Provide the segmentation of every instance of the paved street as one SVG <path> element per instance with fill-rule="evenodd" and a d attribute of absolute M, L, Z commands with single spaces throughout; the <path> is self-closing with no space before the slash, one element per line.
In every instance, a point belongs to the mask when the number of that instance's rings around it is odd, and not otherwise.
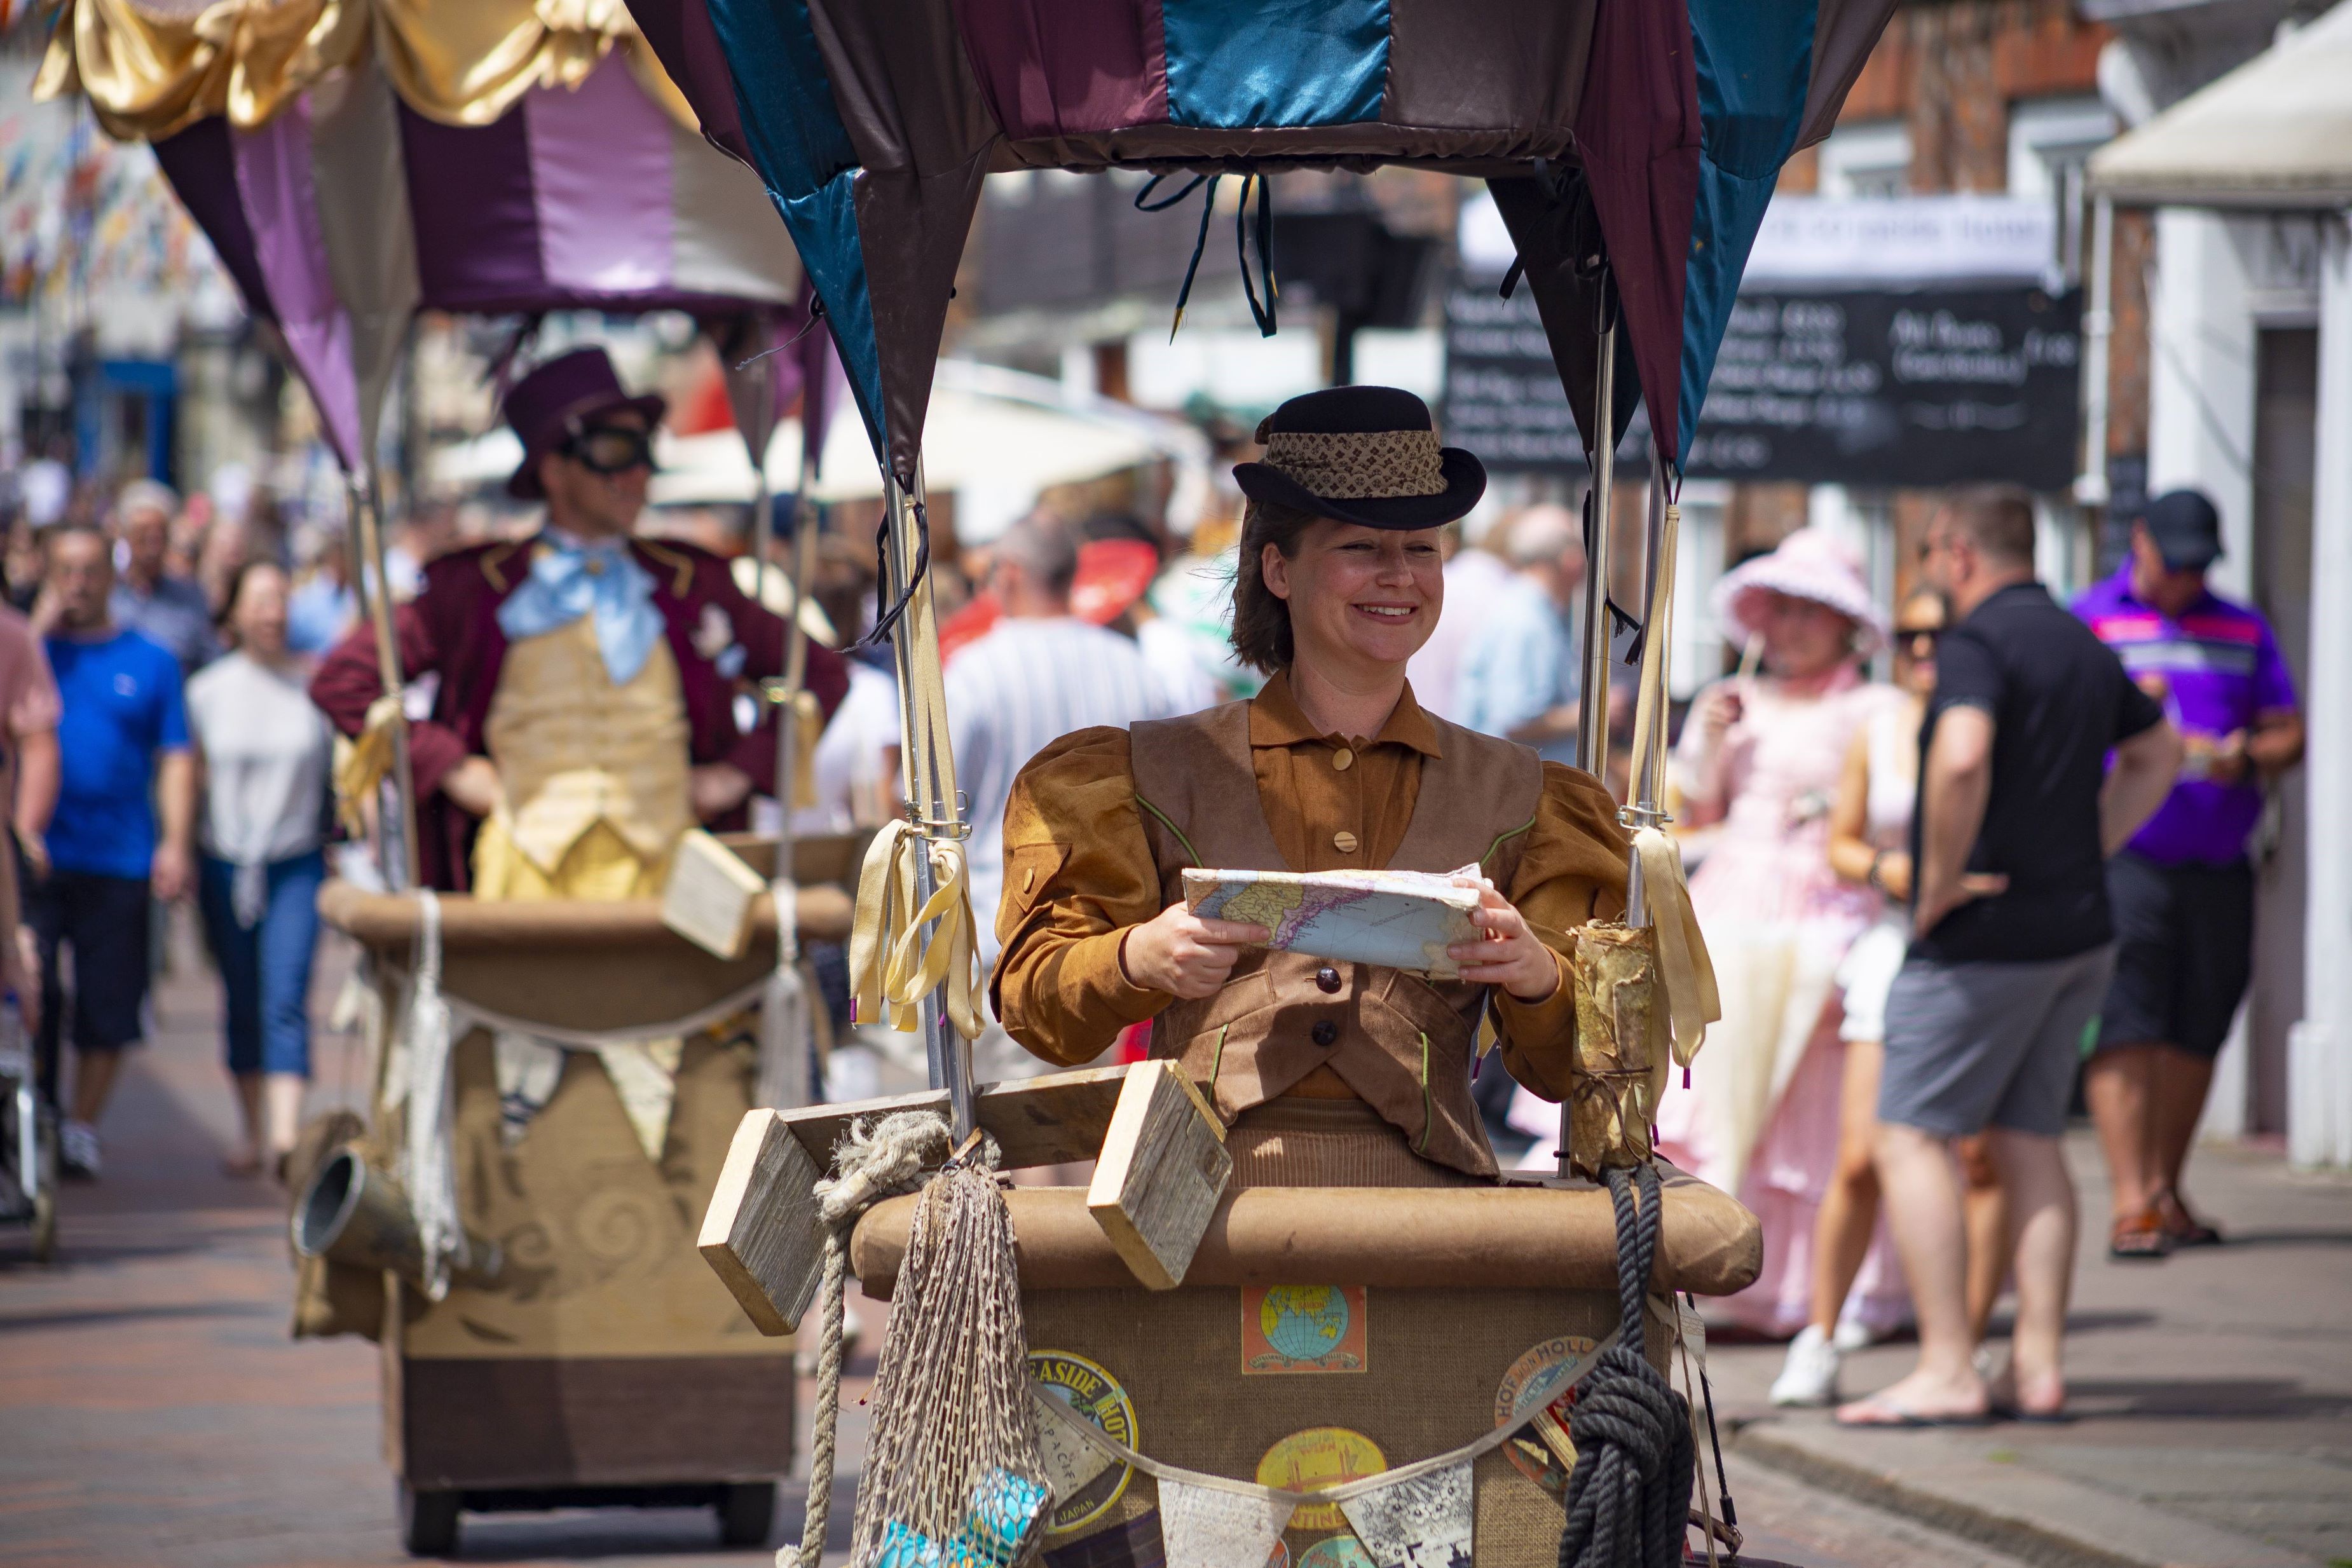
<path fill-rule="evenodd" d="M 213 1040 L 210 981 L 184 977 L 164 988 L 160 1044 L 133 1063 L 111 1116 L 106 1180 L 68 1192 L 62 1269 L 36 1270 L 13 1237 L 0 1239 L 0 1563 L 24 1568 L 169 1562 L 180 1568 L 400 1563 L 389 1477 L 379 1456 L 376 1355 L 358 1341 L 295 1343 L 286 1337 L 289 1272 L 275 1192 L 217 1174 L 231 1113 Z M 2350 1557 L 2352 1349 L 2341 1310 L 2352 1252 L 2352 1187 L 2283 1175 L 2273 1161 L 2215 1160 L 2210 1198 L 2242 1245 L 2131 1276 L 2095 1262 L 2084 1268 L 2080 1368 L 2086 1420 L 2068 1429 L 1876 1437 L 1861 1458 L 1825 1444 L 1810 1418 L 1748 1425 L 1732 1457 L 1735 1495 L 1755 1553 L 1815 1568 L 2006 1568 L 2020 1560 L 2105 1568 L 2143 1558 L 2053 1546 L 2048 1521 L 1999 1531 L 1903 1470 L 1920 1454 L 1948 1455 L 1963 1479 L 1988 1470 L 2039 1484 L 2052 1507 L 2102 1500 L 2120 1515 L 2207 1531 L 2191 1543 L 2254 1542 L 2237 1557 L 2188 1554 L 2146 1561 L 2277 1563 Z M 463 1556 L 504 1563 L 766 1563 L 768 1552 L 719 1552 L 707 1512 L 611 1511 L 467 1518 Z M 1716 1360 L 1728 1410 L 1752 1417 L 1778 1349 L 1725 1347 Z M 328 1038 L 319 1053 L 322 1095 L 355 1094 L 360 1073 L 346 1044 Z M 1856 1386 L 1893 1368 L 1904 1353 L 1893 1347 L 1860 1358 Z M 861 1378 L 849 1389 L 845 1437 L 854 1459 Z M 844 1479 L 835 1512 L 835 1547 L 845 1545 L 850 1484 Z M 801 1499 L 790 1491 L 777 1537 L 797 1532 Z M 1944 1524 L 1940 1530 L 1887 1511 L 1891 1501 Z M 1873 1490 L 1873 1464 L 1895 1478 Z"/>

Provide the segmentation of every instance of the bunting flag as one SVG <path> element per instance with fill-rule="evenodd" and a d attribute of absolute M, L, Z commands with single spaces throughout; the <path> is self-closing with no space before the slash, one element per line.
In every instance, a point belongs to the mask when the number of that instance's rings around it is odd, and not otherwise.
<path fill-rule="evenodd" d="M 1475 1498 L 1471 1460 L 1465 1460 L 1341 1500 L 1339 1507 L 1377 1568 L 1471 1568 L 1475 1527 Z M 1259 1562 L 1259 1557 L 1235 1557 L 1234 1562 Z"/>
<path fill-rule="evenodd" d="M 1296 1508 L 1296 1500 L 1287 1495 L 1258 1496 L 1217 1487 L 1202 1487 L 1163 1478 L 1157 1482 L 1166 1568 L 1222 1568 L 1266 1563 Z"/>

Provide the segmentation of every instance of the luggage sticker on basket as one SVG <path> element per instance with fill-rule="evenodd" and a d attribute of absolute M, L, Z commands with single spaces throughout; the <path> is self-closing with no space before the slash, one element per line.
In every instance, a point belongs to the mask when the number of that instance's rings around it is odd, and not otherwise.
<path fill-rule="evenodd" d="M 1038 1421 L 1042 1455 L 1057 1502 L 1047 1530 L 1056 1536 L 1076 1531 L 1099 1519 L 1121 1498 L 1133 1477 L 1132 1467 L 1107 1457 L 1060 1431 L 1054 1422 Z M 1030 1353 L 1028 1365 L 1032 1380 L 1121 1446 L 1133 1449 L 1139 1446 L 1135 1406 L 1122 1385 L 1097 1363 L 1070 1353 L 1047 1350 Z"/>
<path fill-rule="evenodd" d="M 1361 1286 L 1312 1285 L 1245 1286 L 1241 1291 L 1243 1375 L 1365 1372 L 1369 1365 L 1368 1290 Z"/>
<path fill-rule="evenodd" d="M 1389 1468 L 1382 1451 L 1371 1438 L 1349 1427 L 1325 1427 L 1304 1429 L 1277 1440 L 1259 1461 L 1255 1479 L 1260 1486 L 1297 1491 L 1320 1490 L 1379 1474 Z M 1293 1511 L 1287 1527 L 1292 1531 L 1347 1530 L 1347 1522 L 1339 1503 L 1302 1502 Z M 1327 1559 L 1318 1561 L 1314 1568 L 1339 1568 L 1339 1563 Z M 1314 1551 L 1302 1553 L 1300 1568 L 1307 1568 Z"/>
<path fill-rule="evenodd" d="M 1563 1497 L 1576 1454 L 1566 1426 L 1578 1392 L 1572 1382 L 1598 1350 L 1598 1341 L 1582 1336 L 1562 1335 L 1541 1342 L 1519 1357 L 1505 1374 L 1496 1393 L 1495 1416 L 1496 1426 L 1515 1425 L 1541 1411 L 1525 1431 L 1504 1445 L 1503 1451 L 1512 1465 L 1557 1498 Z"/>

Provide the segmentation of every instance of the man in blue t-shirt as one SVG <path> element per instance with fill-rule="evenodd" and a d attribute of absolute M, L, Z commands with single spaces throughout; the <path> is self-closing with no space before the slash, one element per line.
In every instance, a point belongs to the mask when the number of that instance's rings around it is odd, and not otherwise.
<path fill-rule="evenodd" d="M 58 958 L 61 946 L 73 949 L 76 1073 L 59 1145 L 66 1174 L 94 1178 L 100 1156 L 95 1125 L 110 1093 L 124 1049 L 140 1043 L 149 977 L 152 899 L 177 900 L 188 889 L 196 788 L 178 662 L 158 643 L 113 623 L 109 606 L 114 576 L 110 542 L 95 528 L 70 526 L 50 536 L 45 587 L 34 615 L 59 687 L 62 787 L 47 841 L 50 874 L 26 902 L 40 949 L 43 998 L 37 1042 L 42 1081 L 56 1095 L 65 1008 Z"/>

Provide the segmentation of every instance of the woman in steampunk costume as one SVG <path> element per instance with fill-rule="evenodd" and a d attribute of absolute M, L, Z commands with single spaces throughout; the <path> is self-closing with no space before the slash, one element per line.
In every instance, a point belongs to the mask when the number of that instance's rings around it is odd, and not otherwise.
<path fill-rule="evenodd" d="M 1151 1019 L 1153 1056 L 1177 1058 L 1229 1125 L 1234 1185 L 1429 1186 L 1477 1184 L 1498 1168 L 1468 1091 L 1482 1016 L 1491 1013 L 1505 1068 L 1538 1094 L 1556 1101 L 1568 1090 L 1573 1045 L 1567 932 L 1594 919 L 1622 918 L 1628 847 L 1610 796 L 1591 776 L 1431 716 L 1414 699 L 1404 673 L 1444 609 L 1438 528 L 1468 513 L 1485 489 L 1485 469 L 1469 451 L 1441 446 L 1423 401 L 1393 388 L 1342 387 L 1291 399 L 1260 426 L 1265 458 L 1234 469 L 1247 500 L 1234 599 L 1234 647 L 1271 678 L 1257 697 L 1172 720 L 1076 732 L 1037 754 L 1017 779 L 1005 815 L 1006 874 L 991 999 L 1012 1036 L 1041 1057 L 1072 1065 L 1094 1059 L 1124 1026 Z M 1180 892 L 1184 869 L 1468 872 L 1483 889 L 1479 939 L 1452 948 L 1460 977 L 1447 979 L 1265 949 L 1264 928 L 1194 917 Z"/>

